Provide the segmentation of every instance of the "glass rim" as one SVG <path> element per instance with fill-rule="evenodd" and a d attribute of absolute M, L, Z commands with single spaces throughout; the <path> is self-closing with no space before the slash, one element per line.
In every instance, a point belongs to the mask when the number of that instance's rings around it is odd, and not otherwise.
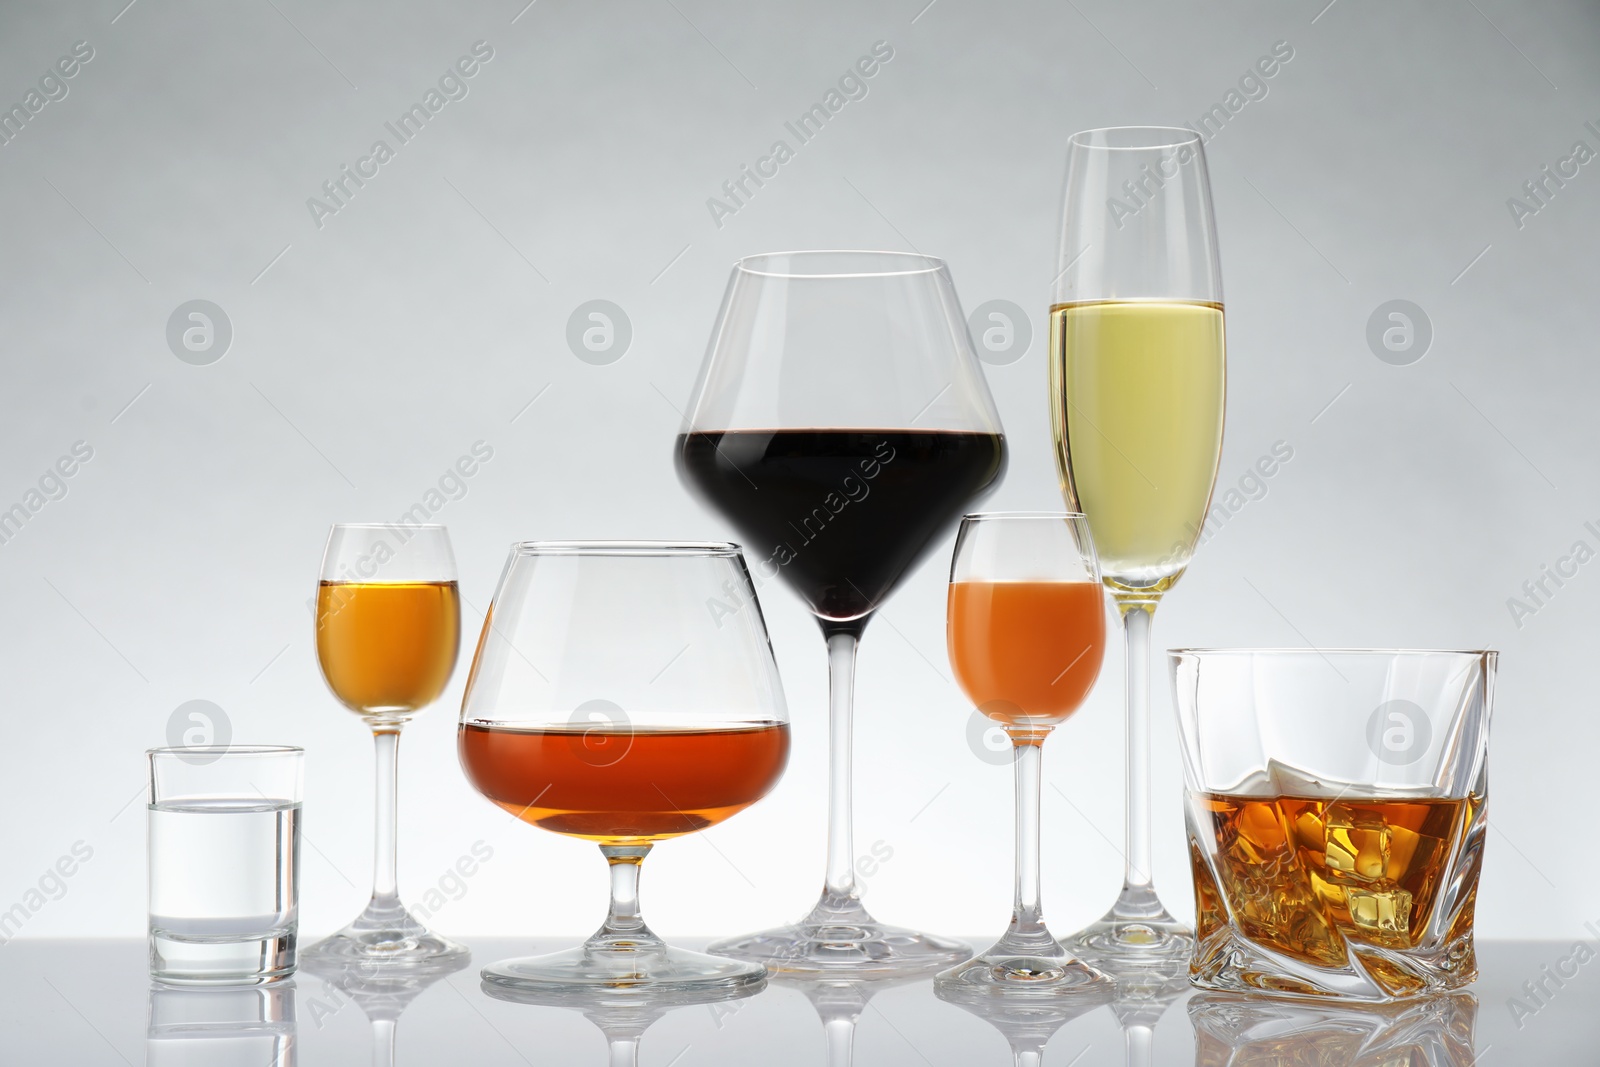
<path fill-rule="evenodd" d="M 1187 127 L 1158 125 L 1121 125 L 1101 127 L 1079 131 L 1071 135 L 1068 140 L 1069 147 L 1106 151 L 1147 151 L 1172 148 L 1180 148 L 1186 145 L 1204 145 L 1197 131 Z M 1166 139 L 1153 143 L 1120 145 L 1090 143 L 1093 136 L 1132 131 L 1169 135 Z"/>
<path fill-rule="evenodd" d="M 357 522 L 351 523 L 330 523 L 330 530 L 384 530 L 403 529 L 417 531 L 448 530 L 445 524 L 423 523 L 416 524 L 406 523 Z"/>
<path fill-rule="evenodd" d="M 807 249 L 753 254 L 735 261 L 735 270 L 741 273 L 764 277 L 823 280 L 830 279 L 908 276 L 940 272 L 946 268 L 946 261 L 922 253 L 864 249 Z M 843 256 L 916 261 L 920 266 L 894 269 L 809 271 L 781 270 L 758 264 L 787 257 L 804 258 L 822 256 Z"/>
<path fill-rule="evenodd" d="M 1033 511 L 1023 510 L 1007 511 L 995 510 L 966 513 L 961 518 L 962 523 L 970 521 L 1063 519 L 1088 519 L 1084 513 L 1072 511 Z"/>
<path fill-rule="evenodd" d="M 708 541 L 630 540 L 538 540 L 512 543 L 512 553 L 518 556 L 545 555 L 646 557 L 675 557 L 730 558 L 742 555 L 742 548 L 738 543 Z"/>
<path fill-rule="evenodd" d="M 1185 647 L 1167 649 L 1167 655 L 1173 659 L 1188 656 L 1255 655 L 1282 657 L 1292 655 L 1318 656 L 1335 655 L 1347 657 L 1360 656 L 1454 656 L 1475 658 L 1498 657 L 1498 649 L 1471 649 L 1351 647 L 1331 648 L 1292 647 Z"/>
<path fill-rule="evenodd" d="M 200 746 L 163 746 L 146 749 L 146 755 L 150 758 L 191 758 L 198 755 L 223 757 L 234 756 L 304 756 L 304 747 L 289 745 L 204 745 Z"/>

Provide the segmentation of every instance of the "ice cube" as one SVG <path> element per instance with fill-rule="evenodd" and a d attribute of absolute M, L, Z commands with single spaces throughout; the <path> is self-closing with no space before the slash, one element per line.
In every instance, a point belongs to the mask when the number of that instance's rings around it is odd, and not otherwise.
<path fill-rule="evenodd" d="M 1277 795 L 1306 798 L 1333 798 L 1343 795 L 1361 795 L 1372 792 L 1369 786 L 1364 790 L 1359 783 L 1343 781 L 1324 774 L 1318 774 L 1269 758 L 1267 762 L 1266 772 Z"/>
<path fill-rule="evenodd" d="M 1370 887 L 1350 887 L 1347 892 L 1349 912 L 1356 927 L 1368 933 L 1386 937 L 1403 936 L 1409 934 L 1409 920 L 1413 897 L 1408 890 L 1392 885 L 1386 888 Z"/>
<path fill-rule="evenodd" d="M 1390 828 L 1381 815 L 1343 803 L 1333 803 L 1324 812 L 1325 851 L 1323 860 L 1328 868 L 1363 881 L 1375 881 L 1386 877 L 1391 854 Z"/>
<path fill-rule="evenodd" d="M 1235 784 L 1219 790 L 1220 792 L 1235 796 L 1250 797 L 1268 797 L 1274 795 L 1274 784 L 1269 771 L 1257 769 L 1251 772 Z"/>
<path fill-rule="evenodd" d="M 1390 854 L 1389 871 L 1399 875 L 1426 865 L 1435 849 L 1441 842 L 1436 837 L 1421 834 L 1403 825 L 1389 823 L 1389 850 Z"/>
<path fill-rule="evenodd" d="M 1270 757 L 1266 762 L 1265 773 L 1270 783 L 1270 792 L 1277 795 L 1332 800 L 1345 796 L 1405 799 L 1435 796 L 1439 793 L 1432 783 L 1396 783 L 1381 780 L 1382 770 L 1374 770 L 1374 776 L 1358 780 L 1349 780 L 1296 767 Z M 1262 772 L 1253 773 L 1249 781 L 1254 782 Z"/>
<path fill-rule="evenodd" d="M 1313 853 L 1325 851 L 1325 827 L 1320 815 L 1320 805 L 1311 805 L 1297 815 L 1293 823 L 1294 836 L 1299 847 L 1310 849 Z"/>
<path fill-rule="evenodd" d="M 1240 851 L 1248 860 L 1258 863 L 1270 862 L 1289 853 L 1289 844 L 1276 804 L 1269 802 L 1251 802 L 1241 804 L 1235 823 L 1239 836 L 1237 844 Z"/>

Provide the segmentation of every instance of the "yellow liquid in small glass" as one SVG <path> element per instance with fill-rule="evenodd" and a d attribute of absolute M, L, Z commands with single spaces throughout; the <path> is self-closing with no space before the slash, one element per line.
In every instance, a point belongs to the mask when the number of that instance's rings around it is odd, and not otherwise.
<path fill-rule="evenodd" d="M 402 720 L 439 698 L 453 671 L 459 648 L 459 592 L 455 582 L 322 582 L 318 585 L 316 647 L 323 674 L 336 697 L 352 711 L 374 720 Z"/>
<path fill-rule="evenodd" d="M 1069 506 L 1086 514 L 1107 584 L 1120 599 L 1160 595 L 1176 581 L 1187 564 L 1202 529 L 1216 477 L 1223 434 L 1225 387 L 1224 317 L 1220 303 L 1139 300 L 1061 304 L 1052 307 L 1050 337 L 1052 424 L 1059 473 Z"/>

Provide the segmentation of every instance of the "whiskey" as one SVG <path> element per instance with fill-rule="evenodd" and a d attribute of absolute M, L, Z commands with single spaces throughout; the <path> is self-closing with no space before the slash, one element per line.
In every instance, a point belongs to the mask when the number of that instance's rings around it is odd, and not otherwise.
<path fill-rule="evenodd" d="M 786 766 L 790 742 L 788 725 L 770 722 L 706 728 L 600 728 L 584 725 L 526 728 L 464 722 L 457 737 L 461 763 L 476 788 L 506 811 L 542 829 L 607 844 L 639 844 L 679 836 L 715 825 L 760 799 L 774 786 Z"/>
<path fill-rule="evenodd" d="M 323 581 L 318 588 L 316 646 L 323 674 L 336 697 L 351 710 L 376 720 L 402 719 L 436 700 L 451 676 L 459 650 L 459 596 L 456 582 L 372 583 Z"/>
<path fill-rule="evenodd" d="M 1470 895 L 1449 915 L 1435 916 L 1435 903 L 1447 878 L 1460 878 L 1458 855 L 1482 799 L 1474 796 L 1463 799 L 1257 796 L 1192 793 L 1190 800 L 1198 934 L 1202 943 L 1229 924 L 1245 938 L 1265 948 L 1317 966 L 1342 967 L 1365 947 L 1409 950 L 1438 935 L 1470 947 L 1474 901 Z M 1469 978 L 1474 964 L 1470 956 L 1459 961 Z M 1380 953 L 1365 961 L 1383 970 Z"/>

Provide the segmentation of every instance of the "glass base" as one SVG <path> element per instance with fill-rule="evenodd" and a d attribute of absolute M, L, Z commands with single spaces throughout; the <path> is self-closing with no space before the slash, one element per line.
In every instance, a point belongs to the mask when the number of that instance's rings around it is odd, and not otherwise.
<path fill-rule="evenodd" d="M 386 902 L 375 899 L 354 921 L 342 930 L 302 950 L 301 961 L 335 965 L 353 963 L 400 967 L 431 967 L 454 961 L 465 961 L 471 956 L 468 949 L 428 930 L 424 925 L 408 913 L 399 901 Z"/>
<path fill-rule="evenodd" d="M 714 954 L 760 964 L 776 974 L 804 977 L 888 977 L 924 974 L 969 958 L 973 950 L 964 942 L 876 922 L 856 898 L 825 897 L 801 923 L 713 943 L 707 950 Z"/>
<path fill-rule="evenodd" d="M 1087 992 L 1105 995 L 1112 989 L 1112 983 L 1102 974 L 1076 959 L 1046 933 L 1042 938 L 1031 938 L 1026 942 L 1005 938 L 985 952 L 937 976 L 934 987 L 958 995 L 985 995 L 1024 998 L 1045 998 L 1080 995 Z"/>
<path fill-rule="evenodd" d="M 654 941 L 609 941 L 594 941 L 576 948 L 545 955 L 504 960 L 485 967 L 480 974 L 485 985 L 541 996 L 559 996 L 565 994 L 606 994 L 652 998 L 662 995 L 757 991 L 766 985 L 767 971 L 759 965 L 679 949 Z"/>
<path fill-rule="evenodd" d="M 188 937 L 161 929 L 152 929 L 149 938 L 150 971 L 154 979 L 169 985 L 262 985 L 281 981 L 291 977 L 296 968 L 296 933 L 292 928 L 242 940 L 226 940 L 216 937 Z"/>
<path fill-rule="evenodd" d="M 1066 949 L 1093 968 L 1115 979 L 1145 976 L 1176 980 L 1186 976 L 1196 946 L 1195 933 L 1170 916 L 1151 887 L 1124 887 L 1114 907 L 1097 922 L 1062 941 Z"/>
<path fill-rule="evenodd" d="M 1197 988 L 1225 993 L 1265 994 L 1290 999 L 1310 998 L 1375 1003 L 1448 993 L 1470 984 L 1477 976 L 1475 953 L 1470 934 L 1450 940 L 1437 939 L 1427 948 L 1396 950 L 1348 944 L 1345 964 L 1325 967 L 1257 943 L 1226 925 L 1208 936 L 1197 954 L 1191 981 Z"/>

